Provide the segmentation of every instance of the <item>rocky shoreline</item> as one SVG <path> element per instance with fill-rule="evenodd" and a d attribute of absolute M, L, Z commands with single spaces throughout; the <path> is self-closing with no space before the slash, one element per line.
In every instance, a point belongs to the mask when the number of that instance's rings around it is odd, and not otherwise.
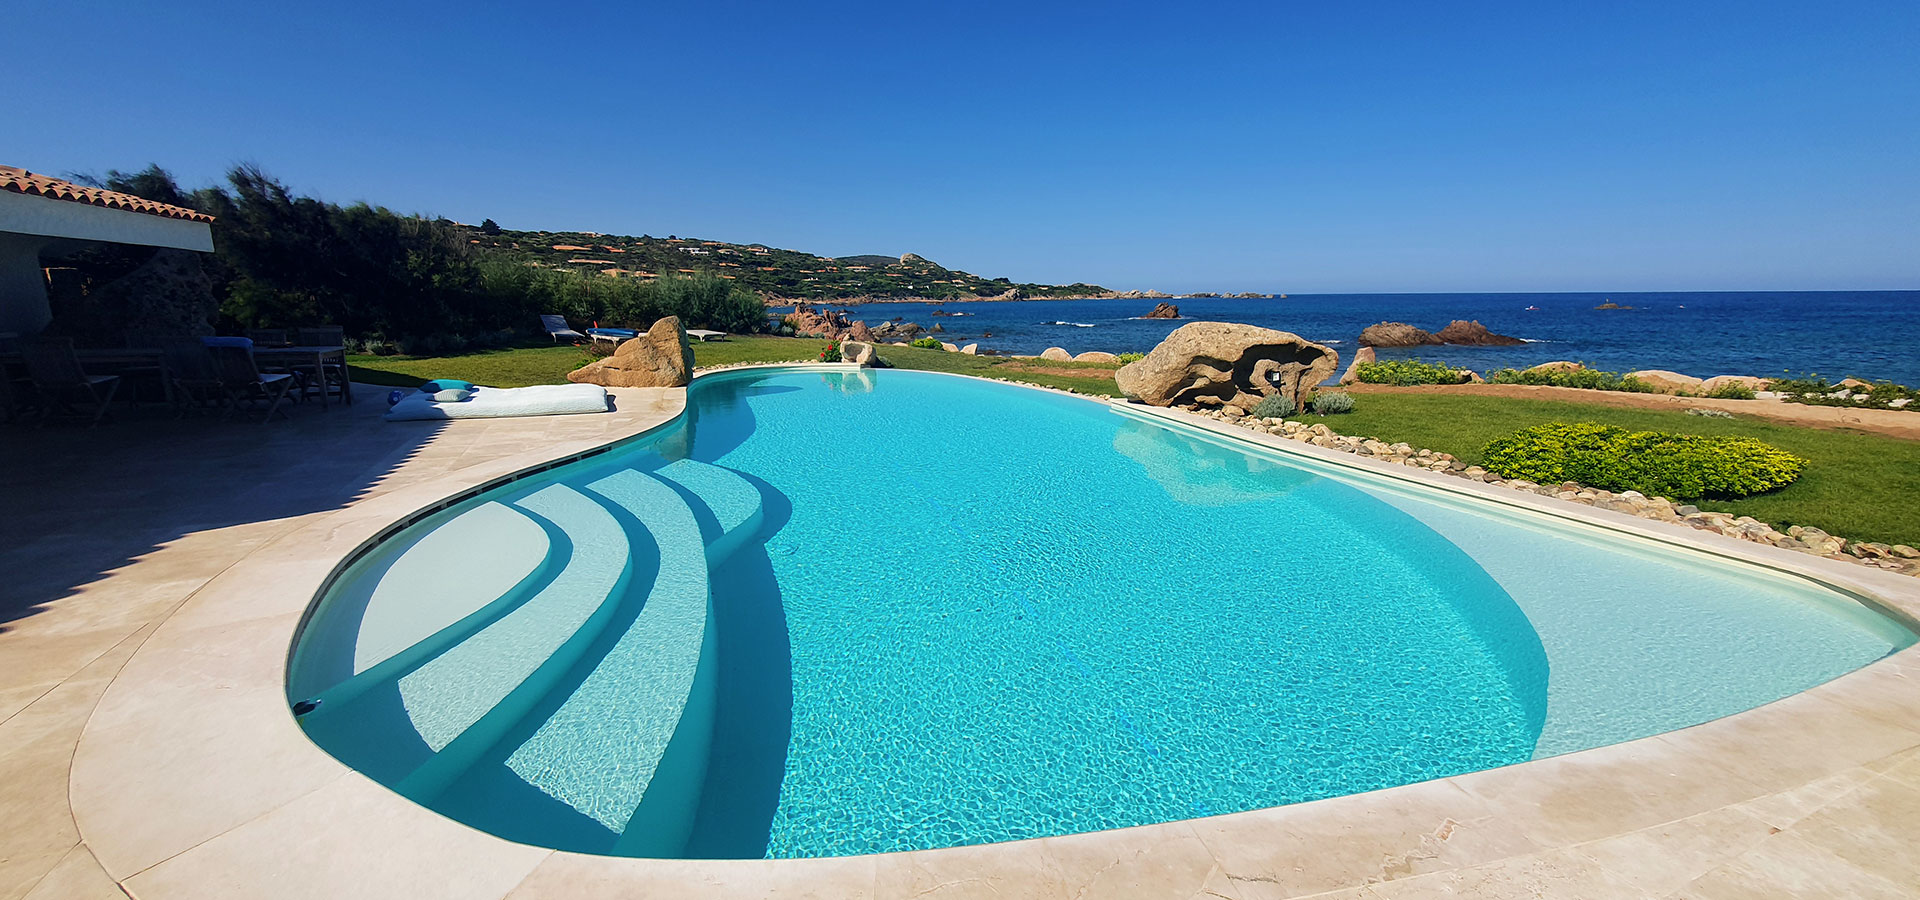
<path fill-rule="evenodd" d="M 1110 291 L 1086 294 L 1033 296 L 1015 288 L 998 295 L 939 298 L 928 297 L 860 296 L 824 300 L 817 298 L 788 298 L 762 294 L 763 304 L 769 308 L 795 306 L 853 306 L 887 304 L 937 304 L 1030 301 L 1114 300 L 1146 299 L 1151 300 L 1212 299 L 1272 299 L 1286 296 L 1267 293 L 1248 292 L 1232 293 L 1205 292 L 1169 293 L 1153 290 Z"/>

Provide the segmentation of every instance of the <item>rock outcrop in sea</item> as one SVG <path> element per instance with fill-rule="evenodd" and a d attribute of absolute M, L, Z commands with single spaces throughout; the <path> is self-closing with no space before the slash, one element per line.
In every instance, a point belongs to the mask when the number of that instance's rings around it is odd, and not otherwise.
<path fill-rule="evenodd" d="M 1382 322 L 1363 329 L 1358 339 L 1358 343 L 1363 346 L 1390 347 L 1400 347 L 1441 344 L 1440 340 L 1431 333 L 1405 323 L 1395 322 Z"/>
<path fill-rule="evenodd" d="M 1399 322 L 1382 322 L 1364 329 L 1357 340 L 1361 346 L 1396 347 L 1449 344 L 1479 346 L 1508 346 L 1525 344 L 1524 340 L 1492 332 L 1476 320 L 1454 320 L 1438 333 L 1432 333 L 1408 324 Z"/>
<path fill-rule="evenodd" d="M 1509 346 L 1522 345 L 1527 342 L 1519 338 L 1497 334 L 1490 331 L 1478 321 L 1455 320 L 1432 336 L 1440 342 L 1447 344 L 1482 346 Z"/>
<path fill-rule="evenodd" d="M 1170 303 L 1161 302 L 1141 318 L 1154 319 L 1177 319 L 1181 317 L 1178 307 Z"/>

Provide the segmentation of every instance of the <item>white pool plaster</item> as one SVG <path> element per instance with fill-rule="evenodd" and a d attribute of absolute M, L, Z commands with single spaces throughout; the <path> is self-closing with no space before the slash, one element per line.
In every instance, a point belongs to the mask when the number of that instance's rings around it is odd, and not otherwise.
<path fill-rule="evenodd" d="M 422 512 L 490 485 L 670 422 L 684 410 L 684 391 L 619 392 L 619 416 L 450 423 L 349 504 L 274 522 L 231 527 L 219 540 L 187 532 L 179 553 L 146 555 L 113 572 L 118 597 L 151 596 L 152 615 L 100 632 L 98 651 L 58 664 L 32 661 L 35 635 L 55 634 L 68 597 L 0 636 L 8 680 L 0 685 L 0 822 L 0 897 L 275 898 L 924 897 L 1503 897 L 1892 897 L 1920 895 L 1920 653 L 1912 648 L 1813 689 L 1734 716 L 1644 739 L 1429 782 L 1284 807 L 1097 833 L 864 857 L 771 861 L 689 861 L 597 857 L 514 844 L 442 818 L 346 768 L 308 741 L 289 714 L 285 686 L 288 646 L 314 598 L 345 560 Z M 1911 622 L 1920 611 L 1920 585 L 1913 579 L 1273 438 L 1173 410 L 1135 411 L 1378 478 L 1732 559 L 1825 584 Z M 44 670 L 16 678 L 16 659 Z"/>

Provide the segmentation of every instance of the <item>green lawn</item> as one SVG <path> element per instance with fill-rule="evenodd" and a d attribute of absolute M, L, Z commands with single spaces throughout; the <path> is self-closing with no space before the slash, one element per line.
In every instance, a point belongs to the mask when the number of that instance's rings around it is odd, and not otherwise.
<path fill-rule="evenodd" d="M 356 382 L 408 387 L 433 378 L 454 378 L 492 386 L 510 387 L 563 382 L 567 373 L 589 361 L 581 348 L 563 345 L 487 351 L 451 357 L 351 356 L 348 360 Z M 1111 365 L 973 356 L 930 349 L 880 346 L 879 357 L 901 368 L 1006 378 L 1089 393 L 1117 395 Z M 752 362 L 781 362 L 816 358 L 827 342 L 815 339 L 747 336 L 693 344 L 696 365 L 705 366 Z"/>
<path fill-rule="evenodd" d="M 1759 439 L 1810 460 L 1798 481 L 1777 491 L 1738 500 L 1712 500 L 1696 503 L 1702 508 L 1752 516 L 1781 528 L 1796 524 L 1814 526 L 1851 539 L 1920 544 L 1920 446 L 1920 442 L 1860 433 L 1801 427 L 1746 417 L 1724 419 L 1690 416 L 1685 413 L 1550 401 L 1420 393 L 1416 394 L 1357 394 L 1355 412 L 1320 419 L 1340 433 L 1367 436 L 1451 453 L 1470 463 L 1478 463 L 1486 443 L 1519 429 L 1549 422 L 1591 422 L 1628 428 L 1709 435 L 1739 435 Z"/>
<path fill-rule="evenodd" d="M 1524 427 L 1554 421 L 1598 422 L 1634 429 L 1751 436 L 1810 460 L 1800 480 L 1779 491 L 1735 501 L 1705 501 L 1700 507 L 1751 516 L 1782 528 L 1795 524 L 1812 525 L 1852 539 L 1920 544 L 1920 442 L 1847 432 L 1790 426 L 1751 418 L 1714 419 L 1669 412 L 1551 401 L 1434 394 L 1360 394 L 1354 412 L 1321 420 L 1343 434 L 1368 436 L 1448 452 L 1475 464 L 1487 442 Z M 523 348 L 435 358 L 350 356 L 355 381 L 409 387 L 438 376 L 503 387 L 559 382 L 589 358 L 579 347 L 560 346 Z M 1094 394 L 1118 395 L 1110 365 L 972 356 L 935 350 L 882 346 L 879 355 L 899 368 L 997 377 Z M 755 336 L 694 345 L 697 365 L 814 359 L 826 343 L 820 340 Z"/>

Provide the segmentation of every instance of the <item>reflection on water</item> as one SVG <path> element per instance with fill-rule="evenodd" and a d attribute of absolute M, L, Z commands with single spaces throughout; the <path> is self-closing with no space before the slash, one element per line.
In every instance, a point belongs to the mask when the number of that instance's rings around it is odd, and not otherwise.
<path fill-rule="evenodd" d="M 1313 474 L 1264 458 L 1255 456 L 1129 417 L 1122 420 L 1111 443 L 1115 450 L 1134 461 L 1176 501 L 1193 506 L 1225 506 L 1260 502 L 1281 497 L 1316 479 Z"/>

